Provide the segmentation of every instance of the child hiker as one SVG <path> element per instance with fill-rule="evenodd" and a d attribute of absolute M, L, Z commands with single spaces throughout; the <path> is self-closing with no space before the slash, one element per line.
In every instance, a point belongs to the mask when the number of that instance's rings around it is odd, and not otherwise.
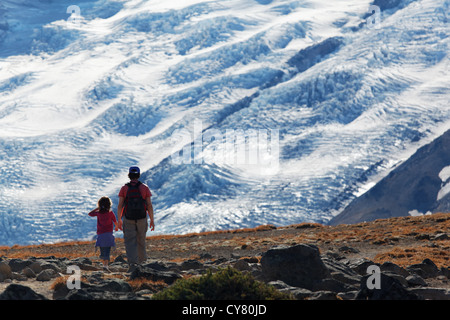
<path fill-rule="evenodd" d="M 115 215 L 111 210 L 112 202 L 109 197 L 102 197 L 98 202 L 98 207 L 90 212 L 88 216 L 97 217 L 97 238 L 95 246 L 100 248 L 100 258 L 103 264 L 103 268 L 105 271 L 109 271 L 108 266 L 110 258 L 111 247 L 115 247 L 115 238 L 113 234 L 113 228 L 115 224 L 115 231 L 118 231 L 118 227 L 117 222 Z"/>

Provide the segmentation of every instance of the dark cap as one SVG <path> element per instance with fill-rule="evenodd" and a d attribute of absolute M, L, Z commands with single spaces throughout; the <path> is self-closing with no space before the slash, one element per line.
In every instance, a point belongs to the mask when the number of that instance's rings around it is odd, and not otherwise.
<path fill-rule="evenodd" d="M 140 170 L 139 167 L 135 166 L 133 166 L 129 168 L 129 173 L 135 173 L 140 174 Z"/>

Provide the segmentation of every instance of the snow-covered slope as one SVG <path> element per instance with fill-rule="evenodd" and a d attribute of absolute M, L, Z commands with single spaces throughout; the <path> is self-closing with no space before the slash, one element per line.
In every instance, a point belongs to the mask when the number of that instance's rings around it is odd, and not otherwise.
<path fill-rule="evenodd" d="M 448 174 L 450 154 L 450 129 L 429 144 L 422 147 L 407 160 L 393 170 L 389 174 L 368 191 L 354 200 L 338 215 L 328 222 L 333 225 L 345 223 L 355 223 L 379 219 L 410 215 L 414 216 L 439 212 L 448 212 L 450 203 L 450 196 L 448 192 Z"/>
<path fill-rule="evenodd" d="M 274 0 L 185 1 L 103 0 L 4 0 L 0 7 L 0 244 L 33 243 L 90 238 L 95 234 L 95 221 L 86 214 L 101 196 L 110 195 L 116 207 L 118 190 L 127 180 L 127 167 L 138 164 L 144 172 L 142 179 L 152 188 L 157 232 L 174 233 L 253 226 L 266 223 L 281 225 L 306 221 L 327 222 L 357 195 L 388 173 L 395 164 L 407 158 L 418 148 L 444 132 L 450 125 L 449 24 L 449 0 L 316 1 Z M 228 131 L 247 142 L 234 143 L 238 148 L 265 151 L 269 159 L 225 161 L 230 154 L 229 145 L 211 137 L 225 137 Z M 81 16 L 72 15 L 74 2 Z M 368 11 L 372 3 L 381 11 Z"/>

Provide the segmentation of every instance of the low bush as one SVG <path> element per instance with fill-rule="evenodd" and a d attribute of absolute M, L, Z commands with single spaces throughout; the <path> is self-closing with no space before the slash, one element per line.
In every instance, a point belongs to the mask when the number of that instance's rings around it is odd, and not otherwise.
<path fill-rule="evenodd" d="M 211 269 L 204 275 L 187 279 L 179 279 L 173 285 L 154 295 L 152 299 L 159 300 L 280 300 L 291 299 L 290 295 L 280 292 L 273 287 L 262 282 L 255 280 L 251 274 L 241 272 L 231 267 L 227 267 L 214 272 Z"/>

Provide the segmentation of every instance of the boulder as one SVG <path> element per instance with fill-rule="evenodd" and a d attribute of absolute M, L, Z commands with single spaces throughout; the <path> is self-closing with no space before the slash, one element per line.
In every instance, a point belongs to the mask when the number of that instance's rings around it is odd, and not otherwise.
<path fill-rule="evenodd" d="M 350 286 L 355 286 L 359 287 L 360 279 L 361 281 L 361 276 L 349 266 L 349 265 L 337 260 L 330 257 L 330 255 L 322 255 L 322 260 L 329 271 L 332 279 L 336 280 Z M 346 289 L 341 291 L 347 291 Z M 354 290 L 358 288 L 353 288 Z"/>
<path fill-rule="evenodd" d="M 433 278 L 439 275 L 439 268 L 429 259 L 425 259 L 422 263 L 410 265 L 405 269 L 411 273 L 414 273 L 420 276 L 425 279 L 429 278 Z"/>
<path fill-rule="evenodd" d="M 144 278 L 149 279 L 153 281 L 157 281 L 161 280 L 167 283 L 168 284 L 173 284 L 176 280 L 181 278 L 181 275 L 175 272 L 171 271 L 162 271 L 153 269 L 148 267 L 140 266 L 136 266 L 132 272 L 131 271 L 130 278 L 132 280 L 138 278 Z"/>
<path fill-rule="evenodd" d="M 446 267 L 442 267 L 441 266 L 440 271 L 441 274 L 449 279 L 450 279 L 450 269 Z"/>
<path fill-rule="evenodd" d="M 0 282 L 2 282 L 7 279 L 11 279 L 12 277 L 12 272 L 11 268 L 8 264 L 4 262 L 0 262 Z"/>
<path fill-rule="evenodd" d="M 427 286 L 427 284 L 423 278 L 416 274 L 413 274 L 405 278 L 408 283 L 408 287 L 420 286 L 423 287 Z"/>
<path fill-rule="evenodd" d="M 0 295 L 0 300 L 49 300 L 42 295 L 37 293 L 30 288 L 26 286 L 15 284 L 10 284 Z"/>
<path fill-rule="evenodd" d="M 299 300 L 303 300 L 307 299 L 313 295 L 313 292 L 307 289 L 294 287 L 290 286 L 282 281 L 280 280 L 276 280 L 278 281 L 272 281 L 267 284 L 271 285 L 279 291 L 284 293 L 291 294 L 295 299 Z"/>
<path fill-rule="evenodd" d="M 361 280 L 360 289 L 355 299 L 358 300 L 417 300 L 419 299 L 418 295 L 414 293 L 407 290 L 404 286 L 397 278 L 382 272 L 379 273 L 380 279 L 380 284 L 379 288 L 369 288 L 368 284 L 370 281 L 369 277 L 375 276 L 371 274 L 362 277 Z"/>
<path fill-rule="evenodd" d="M 331 275 L 321 258 L 319 250 L 316 246 L 307 244 L 300 244 L 293 246 L 282 246 L 271 249 L 264 253 L 261 259 L 261 263 L 263 275 L 268 281 L 275 280 L 281 280 L 287 284 L 296 287 L 305 288 L 311 290 L 314 288 L 315 284 L 326 278 L 330 278 Z"/>
<path fill-rule="evenodd" d="M 384 262 L 380 267 L 380 270 L 385 272 L 389 272 L 397 274 L 404 277 L 408 277 L 410 274 L 408 271 L 401 267 L 391 262 L 387 261 L 388 262 Z"/>
<path fill-rule="evenodd" d="M 144 266 L 142 267 L 149 268 L 160 271 L 169 271 L 170 268 L 169 267 L 166 263 L 159 261 L 152 261 L 152 262 L 145 264 L 141 265 Z"/>
<path fill-rule="evenodd" d="M 433 240 L 438 241 L 449 240 L 450 238 L 446 233 L 439 233 L 434 236 L 433 235 Z"/>
<path fill-rule="evenodd" d="M 35 261 L 34 261 L 27 267 L 30 268 L 35 274 L 39 274 L 42 270 L 42 268 L 39 262 Z"/>
<path fill-rule="evenodd" d="M 410 293 L 411 292 L 418 295 L 421 299 L 430 300 L 450 300 L 450 291 L 449 289 L 441 288 L 434 288 L 420 287 L 418 288 L 414 288 L 410 289 Z"/>
<path fill-rule="evenodd" d="M 181 270 L 185 270 L 184 271 L 188 270 L 192 270 L 203 269 L 204 267 L 204 265 L 200 262 L 198 260 L 192 259 L 188 259 L 190 260 L 183 261 L 181 264 Z"/>
<path fill-rule="evenodd" d="M 241 259 L 241 260 L 236 261 L 233 265 L 234 268 L 240 271 L 251 271 L 252 269 L 252 268 L 248 262 L 244 260 Z"/>
<path fill-rule="evenodd" d="M 374 265 L 379 265 L 374 262 L 370 260 L 362 258 L 354 260 L 353 260 L 348 263 L 348 267 L 355 272 L 360 275 L 363 276 L 367 275 L 367 271 L 368 267 Z"/>
<path fill-rule="evenodd" d="M 343 292 L 353 291 L 358 289 L 358 287 L 356 286 L 350 285 L 342 282 L 333 278 L 326 278 L 319 281 L 315 282 L 312 288 L 312 291 L 331 291 L 336 293 Z"/>
<path fill-rule="evenodd" d="M 50 262 L 45 262 L 40 265 L 43 271 L 46 270 L 50 269 L 58 273 L 65 273 L 65 268 L 61 268 L 58 264 Z"/>
<path fill-rule="evenodd" d="M 29 266 L 30 264 L 31 266 L 32 261 L 19 259 L 11 259 L 8 264 L 11 268 L 11 271 L 14 272 L 21 272 L 24 268 Z"/>
<path fill-rule="evenodd" d="M 54 277 L 55 273 L 55 271 L 51 269 L 45 269 L 39 273 L 36 277 L 36 280 L 39 281 L 49 281 Z"/>
<path fill-rule="evenodd" d="M 91 277 L 94 283 L 87 283 L 82 281 L 80 284 L 81 288 L 69 290 L 66 285 L 60 285 L 56 287 L 53 293 L 53 299 L 58 300 L 136 300 L 138 297 L 132 292 L 132 288 L 125 280 L 119 279 L 101 279 L 97 277 Z"/>
<path fill-rule="evenodd" d="M 131 292 L 132 290 L 131 286 L 125 281 L 120 279 L 106 279 L 108 280 L 104 280 L 102 284 L 97 286 L 100 291 L 120 292 L 124 292 L 123 293 L 127 292 Z"/>
<path fill-rule="evenodd" d="M 27 267 L 22 270 L 22 274 L 26 276 L 28 278 L 34 278 L 36 277 L 36 273 L 29 267 Z"/>

